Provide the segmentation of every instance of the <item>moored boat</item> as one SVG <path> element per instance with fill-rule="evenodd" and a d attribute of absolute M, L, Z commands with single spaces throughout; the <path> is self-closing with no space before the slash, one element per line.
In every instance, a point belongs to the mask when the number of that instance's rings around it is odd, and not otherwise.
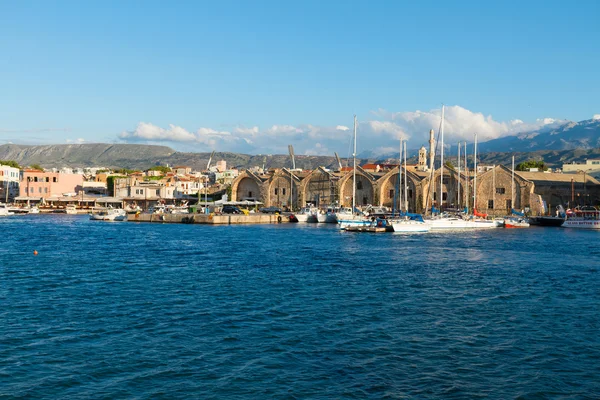
<path fill-rule="evenodd" d="M 600 229 L 600 211 L 596 207 L 590 206 L 586 206 L 582 207 L 578 207 L 573 209 L 568 209 L 566 212 L 566 218 L 564 222 L 561 226 L 565 228 L 588 229 Z"/>
<path fill-rule="evenodd" d="M 110 208 L 112 207 L 106 208 L 97 208 L 93 209 L 90 215 L 90 220 L 115 221 L 125 221 L 127 217 L 126 211 L 124 209 Z"/>
<path fill-rule="evenodd" d="M 526 218 L 521 218 L 513 217 L 511 218 L 505 218 L 504 221 L 504 227 L 507 228 L 526 228 L 531 226 Z"/>

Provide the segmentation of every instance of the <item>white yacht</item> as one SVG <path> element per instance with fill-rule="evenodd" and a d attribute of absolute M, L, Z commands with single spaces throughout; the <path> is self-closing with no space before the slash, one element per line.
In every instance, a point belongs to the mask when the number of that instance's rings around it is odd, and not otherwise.
<path fill-rule="evenodd" d="M 106 208 L 105 206 L 101 208 L 94 208 L 90 216 L 90 220 L 114 221 L 125 221 L 127 217 L 126 215 L 126 211 L 123 209 L 114 208 L 110 207 Z"/>
<path fill-rule="evenodd" d="M 429 225 L 433 231 L 441 230 L 470 229 L 493 228 L 499 227 L 498 226 L 495 221 L 464 216 L 459 214 L 453 215 L 446 213 L 442 213 L 440 216 L 425 220 L 425 223 Z"/>

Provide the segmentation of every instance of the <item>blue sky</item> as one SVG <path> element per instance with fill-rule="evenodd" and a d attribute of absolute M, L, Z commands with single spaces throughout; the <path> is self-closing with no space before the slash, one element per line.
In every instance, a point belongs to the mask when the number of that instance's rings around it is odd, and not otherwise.
<path fill-rule="evenodd" d="M 234 151 L 248 153 L 287 153 L 287 144 L 294 144 L 297 154 L 347 154 L 354 113 L 359 119 L 359 151 L 394 149 L 402 136 L 414 147 L 426 143 L 429 128 L 438 129 L 441 103 L 447 104 L 446 133 L 448 140 L 471 140 L 476 131 L 482 140 L 515 133 L 566 120 L 582 121 L 600 113 L 600 24 L 600 2 L 595 1 L 457 2 L 386 2 L 176 1 L 170 5 L 157 1 L 104 1 L 12 2 L 0 0 L 0 142 L 35 144 L 89 142 L 165 144 L 182 151 Z"/>

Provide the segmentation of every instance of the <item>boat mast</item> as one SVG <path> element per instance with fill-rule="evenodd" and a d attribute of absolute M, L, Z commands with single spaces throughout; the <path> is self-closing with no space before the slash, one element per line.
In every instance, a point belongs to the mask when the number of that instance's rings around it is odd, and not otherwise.
<path fill-rule="evenodd" d="M 465 179 L 466 183 L 465 188 L 466 196 L 465 194 L 466 200 L 466 209 L 467 213 L 469 212 L 470 200 L 469 195 L 469 191 L 470 175 L 468 171 L 468 166 L 467 147 L 467 143 L 465 140 L 464 145 L 464 155 L 465 175 L 466 173 Z"/>
<path fill-rule="evenodd" d="M 495 211 L 494 213 L 495 207 L 495 185 L 495 173 L 496 175 L 495 164 L 493 167 L 493 178 L 492 197 L 492 213 L 495 217 Z"/>
<path fill-rule="evenodd" d="M 405 212 L 408 213 L 408 196 L 407 175 L 407 151 L 406 142 L 404 142 L 404 187 L 405 207 Z"/>
<path fill-rule="evenodd" d="M 401 215 L 403 202 L 402 199 L 402 185 L 401 187 L 402 179 L 402 156 L 403 140 L 401 136 L 400 141 L 399 155 L 398 178 L 398 184 L 397 189 L 399 197 L 398 208 L 399 216 Z"/>
<path fill-rule="evenodd" d="M 511 208 L 515 208 L 514 201 L 514 154 L 512 157 L 512 164 L 511 183 Z"/>
<path fill-rule="evenodd" d="M 462 143 L 458 142 L 458 158 L 457 165 L 458 163 L 457 190 L 457 208 L 460 209 L 461 207 L 460 187 L 461 185 L 461 164 L 460 159 L 461 147 L 460 149 L 461 144 Z"/>
<path fill-rule="evenodd" d="M 475 132 L 474 137 L 474 180 L 473 197 L 474 199 L 473 204 L 473 208 L 474 212 L 476 210 L 477 202 L 476 203 L 477 197 L 477 135 Z"/>
<path fill-rule="evenodd" d="M 355 200 L 356 194 L 356 142 L 357 122 L 356 115 L 354 115 L 354 128 L 353 149 L 353 183 L 352 204 L 352 213 L 354 214 L 356 206 L 356 198 Z"/>
<path fill-rule="evenodd" d="M 439 207 L 440 213 L 442 208 L 443 192 L 443 185 L 444 163 L 444 105 L 442 105 L 441 128 L 440 134 L 441 136 L 440 141 L 441 139 L 441 145 L 440 158 L 441 162 L 440 175 L 440 188 Z"/>

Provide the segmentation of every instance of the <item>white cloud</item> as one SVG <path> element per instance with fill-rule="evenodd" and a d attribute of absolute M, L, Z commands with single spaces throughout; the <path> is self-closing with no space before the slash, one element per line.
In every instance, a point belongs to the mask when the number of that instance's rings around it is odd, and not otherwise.
<path fill-rule="evenodd" d="M 332 155 L 336 151 L 341 157 L 351 153 L 352 131 L 348 126 L 340 124 L 325 126 L 309 124 L 284 124 L 272 125 L 268 128 L 238 126 L 226 131 L 205 127 L 199 128 L 195 131 L 189 131 L 179 126 L 173 125 L 163 128 L 150 123 L 140 122 L 133 131 L 124 131 L 118 136 L 122 141 L 131 142 L 163 143 L 183 151 L 208 151 L 213 149 L 251 154 L 287 154 L 287 145 L 292 144 L 297 154 L 318 155 Z M 397 152 L 399 138 L 407 140 L 409 149 L 426 145 L 429 137 L 429 130 L 433 129 L 437 134 L 441 119 L 441 107 L 428 111 L 389 112 L 382 109 L 371 112 L 371 119 L 360 122 L 357 128 L 357 153 L 387 151 Z M 568 121 L 549 118 L 541 118 L 531 122 L 515 119 L 507 121 L 497 121 L 490 115 L 472 111 L 459 106 L 447 106 L 445 110 L 444 135 L 446 144 L 464 140 L 472 141 L 476 132 L 480 143 L 495 138 L 523 133 L 534 135 L 540 128 L 557 126 Z M 600 114 L 593 117 L 600 119 Z"/>
<path fill-rule="evenodd" d="M 151 141 L 165 141 L 184 142 L 193 141 L 195 138 L 193 134 L 181 127 L 170 124 L 168 129 L 164 129 L 150 123 L 140 122 L 134 131 L 124 131 L 118 136 L 122 139 L 136 141 L 142 140 Z"/>
<path fill-rule="evenodd" d="M 593 114 L 592 120 L 600 120 L 600 114 L 595 114 L 594 116 Z"/>
<path fill-rule="evenodd" d="M 66 143 L 72 144 L 71 143 L 77 144 L 81 144 L 86 143 L 86 140 L 82 138 L 78 138 L 74 140 L 70 139 L 66 139 Z"/>
<path fill-rule="evenodd" d="M 259 126 L 255 126 L 250 128 L 240 127 L 235 127 L 233 131 L 242 135 L 245 135 L 254 136 L 259 133 Z"/>

